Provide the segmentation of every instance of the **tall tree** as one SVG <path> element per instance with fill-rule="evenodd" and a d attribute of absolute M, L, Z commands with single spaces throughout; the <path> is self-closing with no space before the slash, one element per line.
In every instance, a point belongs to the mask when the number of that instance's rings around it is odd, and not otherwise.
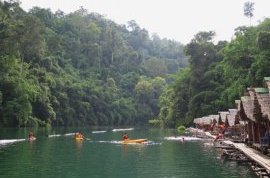
<path fill-rule="evenodd" d="M 254 3 L 250 1 L 246 2 L 245 1 L 244 8 L 244 15 L 250 19 L 250 27 L 251 25 L 251 19 L 253 16 L 254 7 Z"/>

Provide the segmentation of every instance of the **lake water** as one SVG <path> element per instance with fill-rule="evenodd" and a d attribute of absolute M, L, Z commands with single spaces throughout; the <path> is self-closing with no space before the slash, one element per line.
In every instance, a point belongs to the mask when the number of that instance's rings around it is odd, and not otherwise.
<path fill-rule="evenodd" d="M 115 132 L 108 128 L 98 129 L 106 131 L 102 133 L 92 133 L 95 129 L 80 129 L 89 140 L 77 141 L 71 136 L 64 136 L 61 134 L 70 133 L 75 133 L 77 129 L 72 128 L 66 129 L 60 128 L 48 130 L 44 129 L 31 130 L 37 135 L 37 140 L 32 142 L 23 141 L 6 144 L 0 144 L 0 177 L 3 178 L 240 178 L 238 177 L 252 178 L 256 177 L 247 165 L 220 159 L 219 152 L 208 144 L 200 140 L 187 140 L 183 143 L 179 140 L 166 140 L 165 137 L 175 136 L 175 130 L 147 129 L 137 129 L 126 131 L 130 138 L 148 138 L 149 142 L 145 144 L 127 145 L 120 144 L 121 137 L 123 132 L 119 131 Z M 4 139 L 25 138 L 30 130 L 24 129 L 0 129 L 0 140 Z M 53 135 L 54 133 L 55 137 L 47 137 L 48 134 Z"/>

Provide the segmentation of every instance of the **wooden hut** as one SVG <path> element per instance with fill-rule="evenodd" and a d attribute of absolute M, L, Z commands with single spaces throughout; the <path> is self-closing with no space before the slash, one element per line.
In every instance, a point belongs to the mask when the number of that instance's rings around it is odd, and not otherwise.
<path fill-rule="evenodd" d="M 253 111 L 253 115 L 255 120 L 253 123 L 253 134 L 254 145 L 259 148 L 263 150 L 269 146 L 269 136 L 267 133 L 269 130 L 269 120 L 270 110 L 269 112 L 270 102 L 269 89 L 267 88 L 250 88 L 249 90 L 250 96 L 253 101 L 254 108 Z M 267 141 L 267 146 L 266 143 L 266 139 Z M 255 145 L 260 144 L 257 146 Z M 266 83 L 267 85 L 267 80 Z"/>
<path fill-rule="evenodd" d="M 262 115 L 262 118 L 268 121 L 269 121 L 270 117 L 270 100 L 269 89 L 267 88 L 255 88 L 255 90 L 258 101 L 260 107 L 260 111 Z M 269 122 L 267 122 L 268 127 L 269 129 Z"/>
<path fill-rule="evenodd" d="M 248 120 L 247 116 L 245 114 L 242 101 L 240 100 L 235 100 L 236 107 L 238 111 L 239 121 L 239 123 L 245 125 Z"/>
<path fill-rule="evenodd" d="M 234 139 L 239 140 L 244 139 L 240 137 L 244 134 L 245 128 L 244 130 L 244 125 L 240 124 L 239 112 L 238 109 L 229 109 L 229 114 L 226 115 L 226 122 L 228 125 L 228 130 L 229 130 L 231 135 L 230 136 Z"/>
<path fill-rule="evenodd" d="M 247 122 L 247 129 L 249 141 L 251 141 L 255 140 L 254 132 L 254 128 L 255 120 L 253 114 L 253 102 L 250 96 L 243 96 L 241 97 L 240 108 L 240 113 L 239 111 L 240 120 Z"/>
<path fill-rule="evenodd" d="M 263 137 L 265 130 L 265 122 L 262 116 L 261 107 L 258 100 L 258 93 L 257 93 L 255 88 L 248 88 L 248 95 L 244 97 L 241 97 L 241 102 L 242 100 L 244 110 L 247 117 L 249 119 L 248 123 L 248 127 L 249 133 L 248 131 L 249 137 L 249 139 L 252 140 L 253 144 L 261 144 L 261 138 Z"/>
<path fill-rule="evenodd" d="M 213 133 L 218 133 L 218 127 L 219 117 L 221 116 L 217 115 L 209 115 L 210 118 L 212 123 L 211 127 L 211 131 L 215 132 Z"/>
<path fill-rule="evenodd" d="M 228 122 L 229 127 L 231 127 L 235 126 L 235 123 L 236 125 L 238 121 L 237 118 L 238 110 L 236 109 L 229 109 L 229 112 L 226 116 L 226 118 Z"/>
<path fill-rule="evenodd" d="M 218 123 L 220 124 L 218 125 L 225 124 L 226 120 L 226 115 L 230 113 L 227 111 L 221 111 L 219 112 L 218 112 L 220 116 L 221 122 L 222 123 Z"/>
<path fill-rule="evenodd" d="M 206 131 L 211 131 L 212 120 L 211 119 L 209 116 L 205 116 L 200 119 L 202 119 L 203 129 Z"/>
<path fill-rule="evenodd" d="M 197 128 L 198 121 L 198 118 L 194 118 L 193 121 L 193 122 Z"/>
<path fill-rule="evenodd" d="M 202 127 L 201 118 L 195 118 L 193 122 L 195 123 L 196 127 L 196 128 L 201 129 L 202 129 Z"/>
<path fill-rule="evenodd" d="M 266 86 L 269 90 L 270 86 L 270 77 L 264 77 L 265 88 Z"/>
<path fill-rule="evenodd" d="M 258 94 L 258 99 L 260 106 L 261 104 L 261 109 L 263 116 L 263 117 L 267 117 L 269 121 L 270 119 L 270 94 L 269 96 L 270 88 L 270 77 L 264 77 L 264 81 L 265 85 L 266 88 L 258 89 L 256 91 Z M 270 127 L 269 125 L 268 129 Z M 268 92 L 268 96 L 267 94 Z"/>

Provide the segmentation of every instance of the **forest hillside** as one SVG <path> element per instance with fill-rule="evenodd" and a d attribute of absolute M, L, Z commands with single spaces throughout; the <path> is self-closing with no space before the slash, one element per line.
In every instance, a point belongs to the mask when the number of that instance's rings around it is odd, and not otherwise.
<path fill-rule="evenodd" d="M 235 29 L 235 33 L 233 39 L 229 42 L 225 41 L 213 42 L 215 32 L 200 32 L 186 45 L 184 50 L 188 58 L 189 66 L 175 75 L 176 82 L 169 86 L 164 91 L 160 98 L 160 107 L 159 120 L 162 124 L 167 126 L 184 125 L 192 124 L 194 118 L 198 118 L 207 115 L 216 114 L 220 111 L 227 110 L 235 107 L 235 100 L 243 96 L 247 87 L 263 87 L 264 77 L 270 76 L 270 19 L 266 18 L 256 26 L 241 26 Z"/>
<path fill-rule="evenodd" d="M 89 13 L 86 9 L 82 8 L 74 12 L 67 14 L 61 11 L 53 12 L 49 9 L 34 7 L 26 13 L 17 1 L 0 1 L 0 108 L 0 126 L 43 126 L 47 125 L 60 126 L 89 125 L 126 125 L 145 124 L 150 119 L 158 115 L 159 111 L 158 100 L 160 95 L 167 85 L 173 81 L 169 74 L 175 73 L 186 66 L 187 62 L 183 52 L 184 46 L 180 43 L 173 40 L 162 39 L 156 34 L 150 35 L 147 30 L 138 26 L 135 21 L 129 21 L 127 25 L 120 25 L 96 13 Z"/>

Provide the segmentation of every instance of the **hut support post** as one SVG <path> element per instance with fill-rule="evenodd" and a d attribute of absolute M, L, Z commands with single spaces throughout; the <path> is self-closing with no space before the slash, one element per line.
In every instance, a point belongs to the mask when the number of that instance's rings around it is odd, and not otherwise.
<path fill-rule="evenodd" d="M 258 132 L 257 130 L 258 134 L 259 143 L 262 144 L 261 141 L 261 124 L 258 123 Z"/>
<path fill-rule="evenodd" d="M 251 124 L 252 130 L 251 128 L 252 132 L 252 138 L 253 136 L 252 140 L 253 138 L 253 143 L 255 143 L 255 137 L 254 126 L 254 122 L 251 122 Z"/>

